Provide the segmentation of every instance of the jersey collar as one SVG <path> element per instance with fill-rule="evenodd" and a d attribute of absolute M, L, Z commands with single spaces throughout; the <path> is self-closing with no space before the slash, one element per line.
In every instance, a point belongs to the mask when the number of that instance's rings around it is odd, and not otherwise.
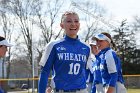
<path fill-rule="evenodd" d="M 101 50 L 101 51 L 103 54 L 107 52 L 106 51 L 110 50 L 112 48 L 108 47 L 106 48 Z"/>
<path fill-rule="evenodd" d="M 72 38 L 66 35 L 65 36 L 64 38 L 68 41 L 72 42 L 76 42 L 79 41 L 78 36 L 76 37 L 78 38 Z"/>

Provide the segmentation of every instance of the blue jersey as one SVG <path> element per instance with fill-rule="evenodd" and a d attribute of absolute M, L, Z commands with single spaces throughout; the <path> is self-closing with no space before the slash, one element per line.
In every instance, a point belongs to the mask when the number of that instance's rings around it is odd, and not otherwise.
<path fill-rule="evenodd" d="M 95 55 L 96 59 L 93 63 L 93 71 L 94 81 L 93 81 L 95 85 L 101 83 L 102 85 L 102 79 L 100 70 L 100 66 L 101 58 L 100 57 L 101 53 L 100 51 L 98 55 Z"/>
<path fill-rule="evenodd" d="M 0 88 L 0 93 L 3 93 L 1 89 Z"/>
<path fill-rule="evenodd" d="M 0 86 L 0 93 L 4 93 L 4 92 Z"/>
<path fill-rule="evenodd" d="M 101 51 L 103 56 L 102 57 L 101 63 L 100 66 L 101 73 L 103 81 L 104 86 L 105 85 L 108 85 L 114 87 L 115 87 L 117 81 L 122 82 L 120 83 L 124 83 L 123 77 L 122 75 L 122 71 L 121 64 L 120 60 L 115 52 L 115 51 L 108 47 L 109 48 L 106 48 Z"/>
<path fill-rule="evenodd" d="M 93 75 L 90 70 L 91 69 L 86 69 L 86 82 L 88 83 L 92 83 L 93 81 Z"/>
<path fill-rule="evenodd" d="M 55 75 L 53 80 L 54 80 L 56 90 L 57 89 L 67 90 L 76 89 L 82 89 L 86 88 L 86 80 L 85 73 L 86 63 L 89 58 L 90 54 L 90 47 L 80 41 L 78 38 L 74 39 L 67 36 L 66 35 L 63 39 L 54 41 L 47 44 L 45 51 L 45 52 L 42 57 L 40 63 L 41 66 L 43 66 L 41 73 L 40 79 L 39 82 L 39 93 L 45 93 L 46 88 L 48 81 L 48 77 L 51 69 L 53 68 L 54 74 Z"/>

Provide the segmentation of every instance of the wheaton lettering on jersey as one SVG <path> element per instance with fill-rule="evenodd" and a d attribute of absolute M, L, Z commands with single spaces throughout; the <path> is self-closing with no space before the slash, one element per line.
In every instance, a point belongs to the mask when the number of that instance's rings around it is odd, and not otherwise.
<path fill-rule="evenodd" d="M 81 61 L 86 62 L 87 60 L 87 59 L 86 55 L 79 54 L 69 53 L 58 53 L 58 56 L 59 60 L 64 60 L 77 61 Z"/>

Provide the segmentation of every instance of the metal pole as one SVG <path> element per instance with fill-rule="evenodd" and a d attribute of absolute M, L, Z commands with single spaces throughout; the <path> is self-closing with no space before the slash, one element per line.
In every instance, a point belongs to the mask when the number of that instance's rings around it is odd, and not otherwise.
<path fill-rule="evenodd" d="M 32 49 L 31 47 L 32 51 L 31 49 L 32 53 L 32 56 L 31 54 L 32 58 L 32 76 L 33 80 L 32 78 L 32 85 L 33 83 L 32 88 L 32 93 L 35 93 L 35 88 L 34 75 L 34 71 L 35 73 L 34 69 L 35 71 L 34 67 L 35 69 L 34 64 L 34 57 L 33 53 L 34 55 L 33 50 L 33 37 L 31 32 L 31 38 L 32 38 L 31 42 L 32 46 L 31 44 Z"/>
<path fill-rule="evenodd" d="M 32 73 L 33 77 L 32 75 L 33 79 L 32 82 L 33 80 L 32 92 L 33 93 L 35 93 L 35 88 L 34 84 L 35 86 L 34 79 L 34 62 L 32 58 L 33 65 L 32 63 L 32 69 L 33 73 L 32 71 L 33 75 Z"/>
<path fill-rule="evenodd" d="M 6 78 L 4 77 L 5 75 L 4 71 L 5 73 L 4 63 L 4 58 L 2 61 L 2 78 Z"/>

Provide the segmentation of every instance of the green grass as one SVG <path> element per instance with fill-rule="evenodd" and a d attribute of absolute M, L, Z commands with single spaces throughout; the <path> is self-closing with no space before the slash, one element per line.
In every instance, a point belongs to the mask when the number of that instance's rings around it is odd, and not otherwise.
<path fill-rule="evenodd" d="M 140 93 L 140 89 L 127 89 L 127 93 Z"/>

